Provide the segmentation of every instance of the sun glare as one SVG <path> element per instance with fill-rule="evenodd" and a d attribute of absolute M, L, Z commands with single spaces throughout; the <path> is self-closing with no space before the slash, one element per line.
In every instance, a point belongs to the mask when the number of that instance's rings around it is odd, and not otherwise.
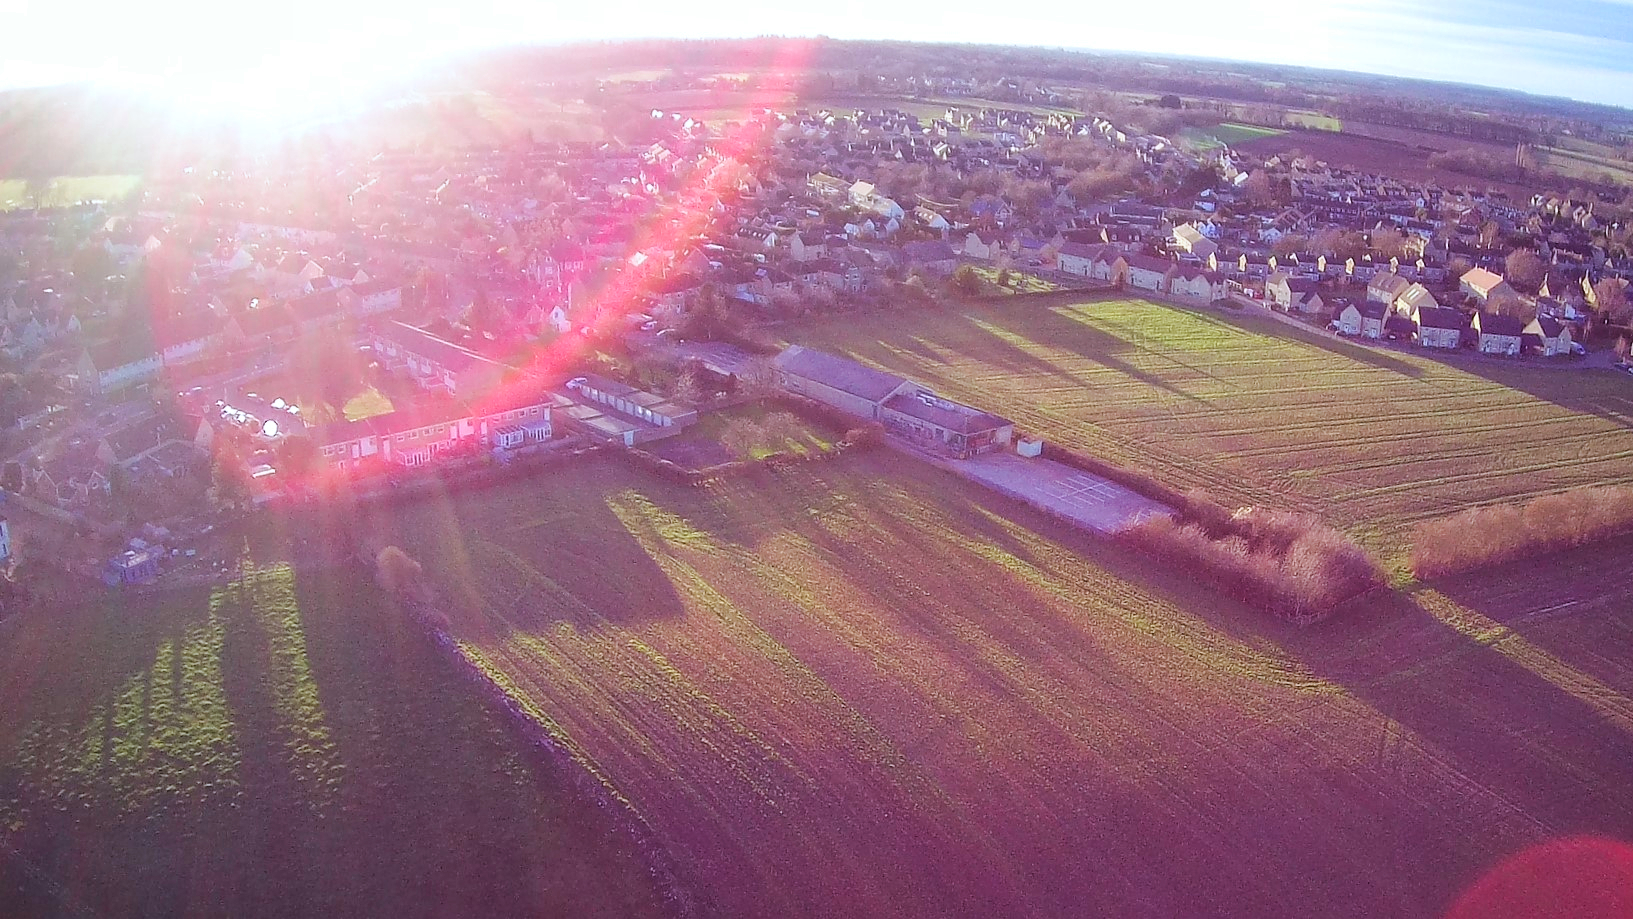
<path fill-rule="evenodd" d="M 361 103 L 365 94 L 388 76 L 389 62 L 376 55 L 361 56 L 355 43 L 334 42 L 293 45 L 240 66 L 204 61 L 179 65 L 163 76 L 149 81 L 155 92 L 188 114 L 203 116 L 227 114 L 252 122 L 295 125 L 331 117 Z"/>

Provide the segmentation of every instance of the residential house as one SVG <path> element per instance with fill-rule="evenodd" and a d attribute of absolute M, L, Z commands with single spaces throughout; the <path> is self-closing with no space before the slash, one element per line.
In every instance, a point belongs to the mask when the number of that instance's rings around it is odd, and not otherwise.
<path fill-rule="evenodd" d="M 1455 349 L 1460 346 L 1463 333 L 1469 326 L 1467 317 L 1459 310 L 1440 307 L 1425 307 L 1414 311 L 1410 316 L 1417 326 L 1417 342 L 1422 348 Z"/>
<path fill-rule="evenodd" d="M 963 253 L 966 257 L 987 261 L 995 261 L 1003 252 L 1002 239 L 997 233 L 978 231 L 971 231 L 966 235 L 963 245 Z"/>
<path fill-rule="evenodd" d="M 1387 305 L 1368 300 L 1360 303 L 1349 303 L 1337 314 L 1341 334 L 1376 339 L 1383 337 L 1385 323 L 1391 311 Z"/>
<path fill-rule="evenodd" d="M 1491 302 L 1494 297 L 1499 300 L 1517 296 L 1517 292 L 1502 276 L 1483 268 L 1472 268 L 1461 276 L 1459 283 L 1460 291 L 1484 304 Z"/>
<path fill-rule="evenodd" d="M 957 264 L 957 254 L 947 242 L 937 240 L 909 242 L 902 247 L 902 255 L 909 265 L 921 267 L 934 274 L 943 275 L 951 274 Z"/>
<path fill-rule="evenodd" d="M 1208 263 L 1218 252 L 1218 244 L 1204 234 L 1202 230 L 1191 224 L 1183 224 L 1173 229 L 1172 242 L 1177 250 L 1192 254 L 1204 263 Z"/>
<path fill-rule="evenodd" d="M 358 316 L 370 316 L 393 311 L 402 306 L 402 285 L 385 280 L 353 282 L 350 291 L 356 298 L 353 313 Z M 359 270 L 358 274 L 361 278 L 364 274 Z"/>
<path fill-rule="evenodd" d="M 1171 272 L 1168 283 L 1169 292 L 1173 295 L 1203 302 L 1211 302 L 1225 298 L 1227 294 L 1225 279 L 1221 273 L 1187 265 L 1175 265 Z"/>
<path fill-rule="evenodd" d="M 1171 260 L 1137 254 L 1128 256 L 1125 260 L 1127 265 L 1126 282 L 1130 288 L 1158 293 L 1166 293 L 1168 275 L 1174 264 Z"/>
<path fill-rule="evenodd" d="M 153 333 L 160 351 L 162 366 L 175 366 L 208 356 L 209 352 L 225 340 L 225 327 L 212 313 L 204 312 L 186 318 L 154 323 Z"/>
<path fill-rule="evenodd" d="M 1090 277 L 1092 263 L 1105 247 L 1069 241 L 1062 244 L 1057 257 L 1058 270 L 1063 273 L 1083 277 Z"/>
<path fill-rule="evenodd" d="M 1325 309 L 1325 300 L 1319 291 L 1319 281 L 1313 278 L 1292 276 L 1281 270 L 1276 270 L 1265 280 L 1265 298 L 1268 306 L 1289 312 L 1295 311 L 1307 314 L 1319 313 Z"/>
<path fill-rule="evenodd" d="M 388 320 L 372 327 L 364 334 L 376 355 L 388 369 L 403 369 L 421 388 L 445 390 L 452 394 L 467 396 L 495 391 L 510 370 L 509 366 L 461 345 L 443 339 L 425 330 L 400 321 Z"/>
<path fill-rule="evenodd" d="M 1402 294 L 1412 286 L 1412 282 L 1393 271 L 1384 271 L 1373 275 L 1368 281 L 1367 297 L 1369 301 L 1393 305 Z"/>
<path fill-rule="evenodd" d="M 1516 317 L 1481 311 L 1475 314 L 1470 323 L 1470 327 L 1478 337 L 1478 348 L 1482 353 L 1512 355 L 1520 355 L 1526 326 Z"/>
<path fill-rule="evenodd" d="M 1548 357 L 1570 355 L 1573 351 L 1573 341 L 1569 325 L 1550 317 L 1538 315 L 1524 330 L 1527 349 Z"/>
<path fill-rule="evenodd" d="M 794 261 L 803 262 L 812 261 L 826 257 L 827 253 L 825 234 L 820 230 L 807 230 L 790 236 L 788 242 L 789 255 Z"/>
<path fill-rule="evenodd" d="M 99 343 L 83 349 L 76 366 L 80 386 L 95 394 L 104 394 L 149 381 L 157 377 L 163 367 L 162 356 L 153 346 L 128 338 L 122 338 Z"/>
<path fill-rule="evenodd" d="M 552 417 L 562 400 L 549 392 L 507 393 L 498 401 L 481 403 L 476 409 L 453 404 L 404 409 L 356 421 L 338 421 L 321 427 L 313 434 L 324 462 L 332 468 L 349 469 L 373 463 L 390 463 L 411 467 L 423 466 L 448 453 L 484 446 L 495 449 L 507 449 L 547 440 L 553 435 Z"/>
<path fill-rule="evenodd" d="M 1404 315 L 1412 315 L 1418 310 L 1438 307 L 1439 303 L 1430 291 L 1420 283 L 1413 282 L 1396 299 L 1392 305 L 1394 310 Z"/>

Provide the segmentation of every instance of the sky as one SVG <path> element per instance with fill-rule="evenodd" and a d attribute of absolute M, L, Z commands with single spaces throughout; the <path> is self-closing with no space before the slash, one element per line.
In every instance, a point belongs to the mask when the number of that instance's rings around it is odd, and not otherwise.
<path fill-rule="evenodd" d="M 774 35 L 994 43 L 1171 54 L 1310 66 L 1486 85 L 1633 107 L 1633 0 L 1559 0 L 1545 5 L 1529 0 L 1346 0 L 1300 7 L 1252 0 L 1231 3 L 1167 0 L 1157 3 L 1086 3 L 1081 0 L 1035 0 L 1020 4 L 932 2 L 928 0 L 830 0 L 815 5 L 733 0 L 684 3 L 485 0 L 289 0 L 273 5 L 176 0 L 115 4 L 98 0 L 0 0 L 7 41 L 0 63 L 0 87 L 42 85 L 87 79 L 156 85 L 211 105 L 230 98 L 293 96 L 356 83 L 456 51 L 499 45 L 652 37 L 700 38 Z"/>

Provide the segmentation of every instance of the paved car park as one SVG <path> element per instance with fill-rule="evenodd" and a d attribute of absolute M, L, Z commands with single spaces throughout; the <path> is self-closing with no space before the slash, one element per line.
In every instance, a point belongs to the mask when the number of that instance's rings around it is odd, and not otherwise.
<path fill-rule="evenodd" d="M 1009 496 L 1026 502 L 1054 515 L 1101 533 L 1116 533 L 1152 516 L 1172 514 L 1171 508 L 1136 493 L 1121 485 L 1051 460 L 1040 458 L 1027 458 L 1005 452 L 989 454 L 967 460 L 946 462 L 945 468 Z"/>

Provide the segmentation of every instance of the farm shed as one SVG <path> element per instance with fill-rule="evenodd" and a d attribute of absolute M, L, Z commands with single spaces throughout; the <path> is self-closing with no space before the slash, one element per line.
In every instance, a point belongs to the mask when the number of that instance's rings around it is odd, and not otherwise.
<path fill-rule="evenodd" d="M 1014 425 L 1010 420 L 939 397 L 926 389 L 913 392 L 897 393 L 882 404 L 881 418 L 887 429 L 919 444 L 939 448 L 958 458 L 966 458 L 1000 449 L 1008 445 L 1013 438 Z"/>
<path fill-rule="evenodd" d="M 882 403 L 893 396 L 915 386 L 904 378 L 867 367 L 854 361 L 824 352 L 793 345 L 784 350 L 774 361 L 783 388 L 791 393 L 815 400 L 851 415 L 868 420 L 879 420 Z"/>

